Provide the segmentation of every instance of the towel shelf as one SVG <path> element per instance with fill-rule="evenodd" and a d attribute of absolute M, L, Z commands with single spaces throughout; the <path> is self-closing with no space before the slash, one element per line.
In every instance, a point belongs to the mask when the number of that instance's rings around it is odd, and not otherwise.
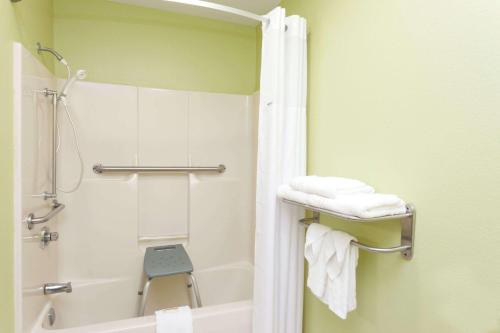
<path fill-rule="evenodd" d="M 414 241 L 415 219 L 416 214 L 415 209 L 411 204 L 407 204 L 406 209 L 407 207 L 406 213 L 397 215 L 372 218 L 362 218 L 348 215 L 316 207 L 286 199 L 282 199 L 283 202 L 289 204 L 302 207 L 313 212 L 313 217 L 302 219 L 299 221 L 307 225 L 314 223 L 319 223 L 320 219 L 320 213 L 329 215 L 345 221 L 362 222 L 366 223 L 396 220 L 401 220 L 401 243 L 399 246 L 384 248 L 374 247 L 351 240 L 351 244 L 363 250 L 376 253 L 389 253 L 400 252 L 404 259 L 411 260 L 414 253 Z"/>

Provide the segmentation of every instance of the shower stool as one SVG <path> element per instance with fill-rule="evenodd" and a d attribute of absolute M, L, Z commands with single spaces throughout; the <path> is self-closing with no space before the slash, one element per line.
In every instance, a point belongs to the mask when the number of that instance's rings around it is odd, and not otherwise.
<path fill-rule="evenodd" d="M 189 257 L 182 244 L 175 244 L 177 245 L 172 245 L 152 247 L 147 247 L 144 260 L 143 289 L 138 294 L 142 296 L 138 313 L 139 316 L 143 316 L 145 309 L 151 283 L 154 278 L 158 278 L 180 274 L 186 274 L 189 281 L 187 284 L 188 291 L 193 288 L 196 300 L 196 307 L 200 307 L 202 306 L 197 283 L 193 274 L 193 266 Z"/>

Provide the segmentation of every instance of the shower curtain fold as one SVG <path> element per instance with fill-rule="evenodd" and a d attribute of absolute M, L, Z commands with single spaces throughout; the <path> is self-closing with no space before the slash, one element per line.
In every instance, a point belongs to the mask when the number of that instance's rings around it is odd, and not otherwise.
<path fill-rule="evenodd" d="M 285 9 L 278 7 L 269 13 L 270 22 L 263 29 L 258 145 L 255 256 L 254 305 L 253 333 L 300 333 L 302 329 L 303 284 L 304 262 L 303 256 L 304 230 L 298 220 L 304 216 L 303 209 L 283 204 L 278 201 L 276 194 L 278 186 L 306 173 L 306 102 L 307 80 L 307 43 L 306 20 L 298 16 L 285 17 Z"/>

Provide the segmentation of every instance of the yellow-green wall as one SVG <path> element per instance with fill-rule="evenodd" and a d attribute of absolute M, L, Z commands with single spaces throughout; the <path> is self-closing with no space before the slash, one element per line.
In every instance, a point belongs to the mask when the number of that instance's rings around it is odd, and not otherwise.
<path fill-rule="evenodd" d="M 17 41 L 22 42 L 26 48 L 35 53 L 37 40 L 46 45 L 51 46 L 53 41 L 52 24 L 52 0 L 25 0 L 14 5 L 9 1 L 0 1 L 0 135 L 0 287 L 0 333 L 10 333 L 14 331 L 13 310 L 13 199 L 12 195 L 13 183 L 13 141 L 12 132 L 13 108 L 12 59 L 12 42 Z M 41 59 L 47 67 L 52 68 L 52 59 L 43 57 Z"/>
<path fill-rule="evenodd" d="M 73 68 L 85 68 L 88 72 L 88 80 L 95 81 L 174 89 L 247 94 L 255 92 L 256 82 L 256 31 L 254 27 L 245 26 L 133 6 L 114 3 L 106 0 L 54 0 L 54 34 L 56 47 L 70 62 Z M 64 68 L 57 68 L 58 75 L 63 75 Z"/>
<path fill-rule="evenodd" d="M 407 262 L 399 256 L 361 253 L 358 268 L 358 309 L 343 322 L 306 291 L 304 333 L 340 332 L 345 333 L 445 333 L 449 332 L 480 333 L 500 333 L 500 222 L 498 211 L 500 198 L 500 2 L 490 0 L 334 0 L 287 0 L 282 3 L 290 14 L 300 14 L 309 20 L 309 174 L 350 176 L 364 180 L 383 192 L 394 192 L 417 206 L 416 251 L 414 260 Z M 362 241 L 385 245 L 398 242 L 398 225 L 352 225 L 324 218 L 325 223 L 357 235 Z"/>

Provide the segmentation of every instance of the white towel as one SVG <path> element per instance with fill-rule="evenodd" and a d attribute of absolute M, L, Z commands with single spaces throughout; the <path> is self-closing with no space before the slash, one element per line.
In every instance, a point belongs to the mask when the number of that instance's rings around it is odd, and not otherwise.
<path fill-rule="evenodd" d="M 323 225 L 316 223 L 309 225 L 307 230 L 304 255 L 309 264 L 308 279 L 307 284 L 315 296 L 322 297 L 325 293 L 327 278 L 326 263 L 333 254 L 332 248 L 324 249 L 323 246 L 325 244 L 324 239 L 331 230 L 331 229 Z"/>
<path fill-rule="evenodd" d="M 396 196 L 391 194 L 369 193 L 361 193 L 345 195 L 340 195 L 335 199 L 331 199 L 324 197 L 294 190 L 288 185 L 281 185 L 277 193 L 279 197 L 300 203 L 348 215 L 364 218 L 368 218 L 379 217 L 402 214 L 406 213 L 406 204 L 403 200 Z"/>
<path fill-rule="evenodd" d="M 323 302 L 328 305 L 329 309 L 345 320 L 348 313 L 356 308 L 356 269 L 358 257 L 358 249 L 350 245 L 351 240 L 356 240 L 355 238 L 341 231 L 334 231 L 325 226 L 317 224 L 312 224 L 308 229 L 306 236 L 305 252 L 305 256 L 309 264 L 309 269 L 307 285 L 313 293 L 316 296 Z"/>
<path fill-rule="evenodd" d="M 156 320 L 156 333 L 193 333 L 193 325 L 191 309 L 187 306 L 183 306 L 183 307 L 161 310 L 155 312 Z"/>
<path fill-rule="evenodd" d="M 329 309 L 343 319 L 347 319 L 347 313 L 356 309 L 357 304 L 356 299 L 356 269 L 359 255 L 358 248 L 351 245 L 351 240 L 358 240 L 347 233 L 332 230 L 328 235 L 325 241 L 332 244 L 336 251 L 327 264 L 327 281 L 326 292 L 322 298 L 323 303 L 328 304 Z"/>
<path fill-rule="evenodd" d="M 348 215 L 353 215 L 362 218 L 370 218 L 379 217 L 402 214 L 406 213 L 406 203 L 401 199 L 395 195 L 389 194 L 374 193 L 370 194 L 362 193 L 339 196 L 327 204 L 331 206 L 332 210 Z"/>
<path fill-rule="evenodd" d="M 290 182 L 290 186 L 295 190 L 328 198 L 335 199 L 338 195 L 358 193 L 373 193 L 375 189 L 358 180 L 346 178 L 336 177 L 303 176 L 295 178 Z"/>

